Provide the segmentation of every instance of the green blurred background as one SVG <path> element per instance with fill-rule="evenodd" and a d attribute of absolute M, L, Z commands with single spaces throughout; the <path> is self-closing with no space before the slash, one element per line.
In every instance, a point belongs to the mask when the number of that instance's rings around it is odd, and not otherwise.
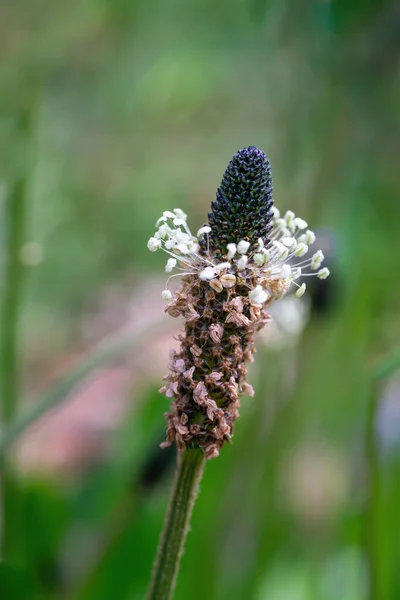
<path fill-rule="evenodd" d="M 261 341 L 249 376 L 256 392 L 255 399 L 244 398 L 233 445 L 207 464 L 176 589 L 176 600 L 398 600 L 400 596 L 400 381 L 394 374 L 379 385 L 371 384 L 371 372 L 396 349 L 400 333 L 399 292 L 399 80 L 399 3 L 382 0 L 311 0 L 302 3 L 283 0 L 182 1 L 90 0 L 83 2 L 4 0 L 0 5 L 0 155 L 2 339 L 2 403 L 12 388 L 18 415 L 32 408 L 65 375 L 88 359 L 104 339 L 137 336 L 136 346 L 88 370 L 60 406 L 28 430 L 8 451 L 3 486 L 7 542 L 0 570 L 0 597 L 6 599 L 140 600 L 144 598 L 168 497 L 175 459 L 174 452 L 160 451 L 167 400 L 157 392 L 179 324 L 164 315 L 160 293 L 164 286 L 163 256 L 149 254 L 146 244 L 162 211 L 181 206 L 188 214 L 192 230 L 203 224 L 226 165 L 234 151 L 250 144 L 262 148 L 271 159 L 276 206 L 293 210 L 319 232 L 332 274 L 325 287 L 314 289 L 304 302 L 283 301 Z M 23 215 L 9 215 L 13 199 L 23 204 Z M 4 431 L 15 416 L 3 409 Z M 19 218 L 15 238 L 9 233 Z"/>

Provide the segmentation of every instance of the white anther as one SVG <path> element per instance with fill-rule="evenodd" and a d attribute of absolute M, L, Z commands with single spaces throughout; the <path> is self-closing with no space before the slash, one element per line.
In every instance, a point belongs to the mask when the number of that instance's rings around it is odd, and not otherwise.
<path fill-rule="evenodd" d="M 271 210 L 273 217 L 275 220 L 279 218 L 280 217 L 280 213 L 279 209 L 278 209 L 274 206 L 272 206 L 270 210 Z"/>
<path fill-rule="evenodd" d="M 277 258 L 279 259 L 283 259 L 287 257 L 288 255 L 288 251 L 287 249 L 281 242 L 277 241 L 273 241 L 273 246 L 276 248 L 277 252 Z"/>
<path fill-rule="evenodd" d="M 183 243 L 178 243 L 174 248 L 183 254 L 189 254 L 190 252 L 187 245 Z"/>
<path fill-rule="evenodd" d="M 291 278 L 292 272 L 292 270 L 290 266 L 286 264 L 284 264 L 281 269 L 281 276 L 283 279 L 287 279 Z"/>
<path fill-rule="evenodd" d="M 186 221 L 187 217 L 187 215 L 184 211 L 179 208 L 174 208 L 173 211 L 177 217 Z"/>
<path fill-rule="evenodd" d="M 319 270 L 317 274 L 317 277 L 320 279 L 326 279 L 330 274 L 330 273 L 329 269 L 325 267 L 325 268 Z"/>
<path fill-rule="evenodd" d="M 299 298 L 303 296 L 306 290 L 306 285 L 304 282 L 298 289 L 295 294 L 295 296 Z"/>
<path fill-rule="evenodd" d="M 236 244 L 232 243 L 228 243 L 227 246 L 228 253 L 227 255 L 228 259 L 232 259 L 235 255 L 237 251 L 237 247 Z"/>
<path fill-rule="evenodd" d="M 171 272 L 176 265 L 177 264 L 177 260 L 173 258 L 169 258 L 166 264 L 165 269 L 166 272 Z"/>
<path fill-rule="evenodd" d="M 254 263 L 258 266 L 260 267 L 264 265 L 265 259 L 265 254 L 263 253 L 255 253 L 253 257 Z"/>
<path fill-rule="evenodd" d="M 208 226 L 204 226 L 200 228 L 197 233 L 197 237 L 199 237 L 205 234 L 207 234 L 211 232 L 211 227 Z"/>
<path fill-rule="evenodd" d="M 223 270 L 228 269 L 232 266 L 231 263 L 227 262 L 223 262 L 215 266 L 215 271 L 219 272 Z"/>
<path fill-rule="evenodd" d="M 211 267 L 207 267 L 199 273 L 199 278 L 204 281 L 209 281 L 215 277 L 215 269 Z"/>
<path fill-rule="evenodd" d="M 172 299 L 172 293 L 168 290 L 163 290 L 161 293 L 161 297 L 164 301 L 168 301 Z"/>
<path fill-rule="evenodd" d="M 249 248 L 250 246 L 250 242 L 244 240 L 240 240 L 238 244 L 237 245 L 237 252 L 240 254 L 245 254 Z"/>
<path fill-rule="evenodd" d="M 324 259 L 323 251 L 319 250 L 312 256 L 311 268 L 314 270 L 319 269 L 319 268 L 322 263 Z"/>
<path fill-rule="evenodd" d="M 239 270 L 241 270 L 245 269 L 248 261 L 248 259 L 247 255 L 243 254 L 237 262 L 237 266 Z"/>
<path fill-rule="evenodd" d="M 167 210 L 163 212 L 163 217 L 168 218 L 175 219 L 176 215 L 172 212 Z"/>
<path fill-rule="evenodd" d="M 300 230 L 301 230 L 305 229 L 308 225 L 306 221 L 300 218 L 296 217 L 295 219 L 294 217 L 294 225 Z"/>
<path fill-rule="evenodd" d="M 161 247 L 161 241 L 158 239 L 154 237 L 150 237 L 150 238 L 147 245 L 148 249 L 152 252 L 154 252 Z"/>
<path fill-rule="evenodd" d="M 294 251 L 294 255 L 297 257 L 301 257 L 305 255 L 308 251 L 308 247 L 306 243 L 300 242 L 297 247 L 298 248 Z"/>
<path fill-rule="evenodd" d="M 261 285 L 257 285 L 249 294 L 250 299 L 256 304 L 262 305 L 269 297 L 269 294 L 263 289 Z"/>
<path fill-rule="evenodd" d="M 296 249 L 297 246 L 297 242 L 295 238 L 293 237 L 284 237 L 281 239 L 281 243 L 288 248 L 290 252 L 291 252 Z"/>
<path fill-rule="evenodd" d="M 287 224 L 292 224 L 295 218 L 295 214 L 293 211 L 287 210 L 284 216 L 284 220 L 285 220 Z"/>

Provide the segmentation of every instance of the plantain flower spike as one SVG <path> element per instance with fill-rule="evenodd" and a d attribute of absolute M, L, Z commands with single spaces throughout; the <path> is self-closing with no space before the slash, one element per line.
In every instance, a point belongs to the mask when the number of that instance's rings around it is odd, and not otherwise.
<path fill-rule="evenodd" d="M 228 165 L 208 216 L 208 223 L 199 229 L 195 237 L 187 226 L 187 215 L 179 208 L 165 212 L 157 222 L 155 235 L 149 239 L 148 248 L 153 252 L 161 249 L 169 255 L 165 271 L 179 271 L 170 276 L 161 297 L 167 302 L 166 312 L 173 317 L 183 316 L 185 330 L 180 336 L 180 352 L 171 351 L 168 374 L 160 391 L 173 400 L 167 417 L 167 438 L 162 447 L 175 443 L 179 451 L 194 447 L 201 448 L 208 459 L 217 457 L 223 444 L 231 441 L 235 420 L 239 417 L 240 395 L 254 396 L 254 391 L 246 379 L 247 364 L 253 362 L 256 335 L 270 319 L 268 308 L 273 301 L 285 295 L 292 286 L 297 287 L 296 297 L 302 297 L 306 288 L 303 278 L 314 275 L 324 280 L 329 274 L 328 268 L 319 269 L 324 258 L 320 250 L 308 256 L 310 247 L 315 241 L 315 234 L 307 228 L 307 223 L 289 210 L 282 216 L 273 201 L 270 163 L 263 151 L 251 146 L 237 152 Z M 181 276 L 181 286 L 173 294 L 168 288 L 169 279 Z"/>

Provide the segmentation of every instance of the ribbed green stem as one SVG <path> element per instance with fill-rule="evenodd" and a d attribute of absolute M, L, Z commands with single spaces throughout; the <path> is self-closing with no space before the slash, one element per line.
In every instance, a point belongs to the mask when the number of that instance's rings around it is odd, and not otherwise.
<path fill-rule="evenodd" d="M 185 541 L 189 528 L 190 519 L 197 494 L 200 481 L 203 473 L 205 461 L 203 451 L 196 449 L 188 449 L 180 457 L 178 468 L 176 474 L 170 502 L 159 544 L 157 555 L 154 565 L 153 574 L 148 595 L 148 600 L 170 600 L 173 594 Z"/>
<path fill-rule="evenodd" d="M 0 323 L 0 407 L 3 426 L 9 426 L 13 421 L 17 412 L 19 391 L 18 325 L 22 291 L 23 267 L 20 258 L 20 252 L 25 233 L 26 210 L 31 163 L 32 119 L 34 111 L 33 100 L 26 89 L 16 120 L 16 135 L 20 146 L 24 151 L 24 160 L 19 173 L 7 194 L 4 205 L 4 232 L 5 242 L 3 250 L 5 259 L 4 264 L 3 284 L 1 292 Z M 14 476 L 4 456 L 0 462 L 0 470 L 2 501 L 2 559 L 11 561 L 15 559 L 15 549 L 18 544 L 18 500 Z"/>

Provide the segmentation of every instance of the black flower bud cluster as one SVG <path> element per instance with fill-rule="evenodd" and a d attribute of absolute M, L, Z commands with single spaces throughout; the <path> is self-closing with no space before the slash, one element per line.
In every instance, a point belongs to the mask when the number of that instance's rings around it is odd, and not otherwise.
<path fill-rule="evenodd" d="M 225 255 L 227 243 L 237 243 L 241 240 L 247 240 L 252 244 L 257 242 L 258 238 L 262 238 L 266 245 L 272 226 L 272 213 L 271 208 L 273 204 L 271 168 L 266 153 L 253 146 L 239 150 L 231 159 L 223 176 L 221 184 L 217 191 L 216 199 L 212 204 L 212 211 L 208 214 L 211 230 L 209 237 L 210 249 L 217 254 Z"/>

